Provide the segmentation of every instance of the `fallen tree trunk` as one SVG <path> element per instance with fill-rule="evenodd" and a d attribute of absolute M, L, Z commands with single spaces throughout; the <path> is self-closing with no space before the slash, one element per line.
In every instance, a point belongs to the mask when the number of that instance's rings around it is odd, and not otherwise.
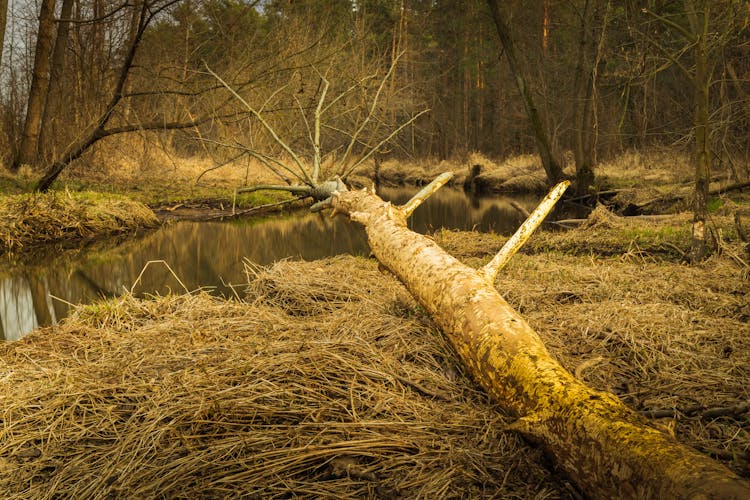
<path fill-rule="evenodd" d="M 629 409 L 614 395 L 589 388 L 562 367 L 549 353 L 538 335 L 493 287 L 496 274 L 502 265 L 497 257 L 481 270 L 469 268 L 444 251 L 430 239 L 409 230 L 405 220 L 419 202 L 413 200 L 400 209 L 366 191 L 342 191 L 333 196 L 332 205 L 336 211 L 345 213 L 365 227 L 372 252 L 381 263 L 395 274 L 429 313 L 452 343 L 468 371 L 506 411 L 519 417 L 512 428 L 543 447 L 586 494 L 599 498 L 750 498 L 750 485 L 723 466 L 650 426 L 645 418 Z M 432 192 L 426 188 L 415 199 L 423 200 Z"/>

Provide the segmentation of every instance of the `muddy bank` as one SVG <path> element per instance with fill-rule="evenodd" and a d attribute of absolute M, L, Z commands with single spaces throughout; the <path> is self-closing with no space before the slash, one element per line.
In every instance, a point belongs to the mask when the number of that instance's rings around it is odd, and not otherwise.
<path fill-rule="evenodd" d="M 60 326 L 43 329 L 1 349 L 0 363 L 7 376 L 0 381 L 6 431 L 0 441 L 0 456 L 6 469 L 0 490 L 23 497 L 66 496 L 238 496 L 244 494 L 353 497 L 440 496 L 458 494 L 470 497 L 576 497 L 568 482 L 550 472 L 540 452 L 503 429 L 513 420 L 498 411 L 462 372 L 451 349 L 402 286 L 370 260 L 348 257 L 310 262 L 281 262 L 268 269 L 251 269 L 247 294 L 229 302 L 198 294 L 142 301 L 128 297 L 83 307 Z M 534 235 L 525 254 L 517 255 L 496 282 L 498 289 L 528 320 L 569 370 L 596 388 L 614 392 L 637 411 L 658 416 L 653 425 L 717 459 L 745 477 L 750 477 L 750 430 L 747 419 L 750 396 L 750 281 L 737 241 L 729 240 L 701 266 L 685 266 L 671 253 L 650 254 L 666 241 L 678 247 L 680 240 L 662 224 L 653 239 L 624 238 L 628 231 L 597 221 L 563 235 L 546 233 Z M 434 236 L 441 245 L 470 264 L 483 265 L 503 242 L 498 236 L 444 231 Z M 610 238 L 607 252 L 597 253 L 596 239 Z M 550 250 L 546 245 L 559 244 L 567 237 L 567 250 Z"/>
<path fill-rule="evenodd" d="M 9 195 L 0 197 L 0 254 L 21 254 L 31 252 L 40 246 L 54 244 L 80 244 L 157 226 L 159 221 L 151 210 L 144 205 L 121 196 L 87 192 L 65 192 L 57 192 Z"/>

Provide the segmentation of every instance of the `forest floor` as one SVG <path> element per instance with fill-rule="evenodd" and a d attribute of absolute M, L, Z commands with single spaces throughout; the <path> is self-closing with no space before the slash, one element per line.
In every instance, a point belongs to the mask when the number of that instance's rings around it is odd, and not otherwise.
<path fill-rule="evenodd" d="M 512 421 L 463 372 L 452 349 L 400 283 L 370 259 L 339 257 L 311 262 L 282 261 L 268 268 L 248 268 L 247 292 L 230 301 L 198 293 L 140 300 L 129 295 L 77 308 L 70 318 L 0 348 L 0 395 L 5 433 L 0 441 L 0 491 L 21 498 L 60 496 L 82 497 L 290 495 L 309 497 L 416 497 L 580 498 L 574 486 L 551 466 L 540 451 L 506 429 Z M 656 218 L 619 217 L 601 208 L 573 229 L 537 232 L 496 281 L 498 290 L 528 321 L 563 365 L 590 386 L 617 394 L 630 407 L 651 418 L 654 426 L 716 459 L 750 480 L 750 265 L 748 195 L 741 191 L 712 199 L 710 257 L 700 265 L 686 265 L 684 256 L 690 244 L 690 214 L 683 212 Z M 681 193 L 689 172 L 635 159 L 600 169 L 602 188 L 618 188 L 616 195 L 637 205 L 658 193 Z M 483 266 L 502 245 L 507 237 L 473 232 L 439 231 L 431 235 L 445 250 L 470 265 Z M 216 183 L 211 193 L 230 193 L 234 182 Z M 169 198 L 161 210 L 198 198 Z M 685 202 L 676 196 L 670 210 Z"/>

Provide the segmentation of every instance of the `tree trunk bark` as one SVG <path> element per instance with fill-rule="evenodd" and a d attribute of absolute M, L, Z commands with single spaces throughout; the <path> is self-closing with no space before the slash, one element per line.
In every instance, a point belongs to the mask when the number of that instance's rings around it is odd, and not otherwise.
<path fill-rule="evenodd" d="M 708 2 L 689 2 L 686 8 L 690 8 L 688 14 L 692 31 L 696 34 L 696 38 L 694 47 L 695 71 L 693 79 L 694 94 L 695 156 L 695 188 L 693 208 L 694 213 L 690 259 L 693 263 L 701 261 L 705 257 L 706 241 L 706 227 L 708 196 L 710 177 L 710 138 L 709 95 L 711 79 L 708 57 Z"/>
<path fill-rule="evenodd" d="M 576 129 L 574 154 L 576 166 L 576 176 L 575 189 L 578 196 L 588 194 L 594 183 L 594 145 L 595 141 L 594 112 L 594 105 L 597 70 L 596 66 L 598 62 L 604 35 L 604 26 L 599 26 L 598 5 L 590 6 L 590 2 L 586 0 L 581 10 L 577 59 L 574 82 L 574 111 Z M 601 30 L 598 43 L 594 45 L 593 37 L 597 28 Z"/>
<path fill-rule="evenodd" d="M 58 96 L 57 104 L 63 101 L 62 97 L 64 92 L 62 86 L 62 80 L 65 64 L 66 53 L 68 46 L 70 24 L 73 6 L 73 0 L 63 0 L 61 10 L 54 46 L 51 58 L 51 68 L 48 89 L 46 93 L 40 130 L 39 147 L 42 158 L 46 158 L 49 151 L 45 151 L 46 148 L 45 143 L 49 143 L 50 134 L 55 127 L 54 124 L 59 117 L 52 115 L 51 96 Z M 48 148 L 51 150 L 55 148 Z"/>
<path fill-rule="evenodd" d="M 55 0 L 42 0 L 39 18 L 39 25 L 32 78 L 27 107 L 24 129 L 18 154 L 13 163 L 13 170 L 17 169 L 22 164 L 33 164 L 37 162 L 39 141 L 44 105 L 46 101 L 50 72 L 50 59 L 55 31 L 55 21 L 54 16 Z"/>
<path fill-rule="evenodd" d="M 514 42 L 510 35 L 510 31 L 503 17 L 497 0 L 487 0 L 495 23 L 497 32 L 501 42 L 517 87 L 524 103 L 525 110 L 532 127 L 538 151 L 549 183 L 554 185 L 564 177 L 560 164 L 554 157 L 548 136 L 537 108 L 535 104 L 520 67 Z"/>
<path fill-rule="evenodd" d="M 750 485 L 721 465 L 648 425 L 647 420 L 629 409 L 614 395 L 590 389 L 568 372 L 549 354 L 540 338 L 516 311 L 508 305 L 493 286 L 494 274 L 488 271 L 469 268 L 445 252 L 430 239 L 407 229 L 406 218 L 415 204 L 410 202 L 401 209 L 366 191 L 344 191 L 333 196 L 333 207 L 364 225 L 372 252 L 380 262 L 397 276 L 432 317 L 452 343 L 468 371 L 508 413 L 520 417 L 512 427 L 542 445 L 560 467 L 590 496 L 602 498 L 750 498 Z"/>
<path fill-rule="evenodd" d="M 7 18 L 8 0 L 0 0 L 0 67 L 2 67 L 2 51 L 4 44 L 5 33 L 6 29 Z"/>

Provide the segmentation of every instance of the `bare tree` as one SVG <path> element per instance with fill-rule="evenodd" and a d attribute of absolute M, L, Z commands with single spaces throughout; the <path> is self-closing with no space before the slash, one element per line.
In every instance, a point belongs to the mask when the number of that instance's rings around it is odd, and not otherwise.
<path fill-rule="evenodd" d="M 236 115 L 236 110 L 224 115 L 219 114 L 220 105 L 216 106 L 212 111 L 190 120 L 170 122 L 157 118 L 151 121 L 137 120 L 130 122 L 122 122 L 121 110 L 123 100 L 144 97 L 177 95 L 182 94 L 197 96 L 216 89 L 215 85 L 209 88 L 185 92 L 172 92 L 164 89 L 142 90 L 125 95 L 125 86 L 135 66 L 134 62 L 148 26 L 162 13 L 182 0 L 152 0 L 140 2 L 137 18 L 137 28 L 128 41 L 107 101 L 93 124 L 89 125 L 82 136 L 65 149 L 63 153 L 48 165 L 44 174 L 35 186 L 38 191 L 46 191 L 70 163 L 78 159 L 100 140 L 114 135 L 145 130 L 167 130 L 192 128 L 204 123 Z M 118 117 L 119 122 L 114 119 Z"/>
<path fill-rule="evenodd" d="M 7 21 L 8 0 L 0 0 L 0 68 L 2 61 L 2 54 L 4 45 L 5 35 L 5 29 Z"/>
<path fill-rule="evenodd" d="M 487 0 L 494 20 L 497 32 L 501 42 L 518 90 L 523 101 L 525 110 L 532 127 L 538 151 L 549 183 L 553 184 L 563 179 L 563 172 L 560 163 L 554 156 L 548 134 L 527 84 L 518 56 L 515 44 L 506 21 L 500 7 L 498 0 Z"/>
<path fill-rule="evenodd" d="M 73 4 L 73 0 L 63 0 L 57 30 L 54 46 L 51 57 L 51 67 L 48 90 L 46 92 L 40 131 L 39 148 L 44 148 L 45 142 L 45 131 L 53 127 L 51 119 L 50 107 L 50 96 L 56 93 L 62 97 L 63 87 L 61 82 L 64 70 L 66 51 L 68 46 L 69 34 Z"/>
<path fill-rule="evenodd" d="M 239 144 L 234 146 L 260 162 L 286 184 L 265 184 L 241 189 L 237 192 L 251 192 L 263 190 L 287 191 L 301 197 L 312 197 L 316 202 L 310 210 L 317 211 L 330 205 L 332 193 L 343 189 L 345 179 L 399 133 L 425 113 L 427 109 L 417 112 L 384 136 L 371 143 L 365 136 L 369 128 L 380 128 L 376 115 L 380 101 L 400 58 L 396 57 L 381 79 L 369 103 L 354 122 L 350 132 L 323 121 L 324 117 L 334 106 L 373 79 L 372 75 L 356 82 L 329 101 L 327 101 L 330 83 L 325 75 L 320 75 L 320 92 L 311 117 L 298 100 L 297 107 L 306 131 L 311 153 L 308 161 L 299 155 L 264 116 L 261 109 L 256 109 L 228 83 L 212 70 L 208 70 L 243 106 L 260 124 L 282 150 L 282 155 L 273 156 Z M 322 138 L 321 133 L 324 129 L 348 136 L 348 140 L 341 154 L 333 158 L 334 150 L 325 154 L 322 150 Z M 333 166 L 327 172 L 321 171 L 325 157 L 332 158 Z M 290 177 L 296 180 L 297 184 L 291 186 Z M 273 95 L 282 92 L 281 88 L 275 91 Z M 356 108 L 348 111 L 361 111 Z M 323 181 L 323 174 L 328 174 Z"/>
<path fill-rule="evenodd" d="M 576 166 L 576 190 L 578 195 L 585 195 L 594 183 L 594 172 L 596 136 L 596 109 L 599 65 L 603 49 L 606 27 L 609 18 L 610 2 L 606 1 L 606 7 L 595 1 L 584 0 L 580 13 L 579 43 L 574 84 L 575 114 L 575 143 L 573 148 Z"/>
<path fill-rule="evenodd" d="M 36 189 L 40 191 L 46 191 L 68 165 L 73 161 L 79 158 L 94 144 L 105 137 L 119 133 L 138 130 L 141 126 L 134 125 L 130 126 L 123 126 L 109 129 L 105 128 L 114 115 L 116 107 L 123 97 L 123 89 L 132 68 L 135 57 L 146 29 L 157 14 L 181 0 L 169 0 L 165 3 L 151 2 L 142 2 L 139 16 L 138 29 L 129 46 L 127 52 L 121 65 L 119 74 L 110 99 L 95 124 L 85 136 L 84 138 L 71 146 L 56 160 L 49 165 L 43 177 L 37 182 Z M 160 123 L 160 128 L 165 125 Z"/>

